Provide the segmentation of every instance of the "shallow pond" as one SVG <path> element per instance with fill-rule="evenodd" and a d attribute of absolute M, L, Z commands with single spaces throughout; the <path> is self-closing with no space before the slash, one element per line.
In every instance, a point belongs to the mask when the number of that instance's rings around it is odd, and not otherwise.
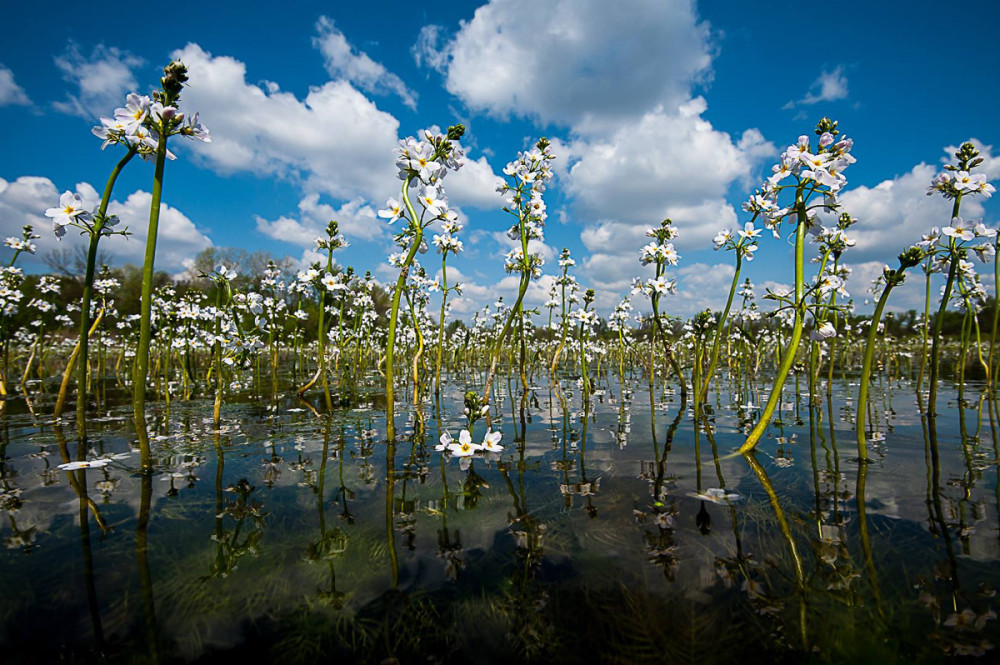
<path fill-rule="evenodd" d="M 642 379 L 600 386 L 585 409 L 576 381 L 537 385 L 523 401 L 512 383 L 495 401 L 493 426 L 503 430 L 504 454 L 463 467 L 433 449 L 443 431 L 459 436 L 465 384 L 448 383 L 439 407 L 428 402 L 418 414 L 400 407 L 395 445 L 385 443 L 384 412 L 372 403 L 321 418 L 299 399 L 236 397 L 224 407 L 224 426 L 213 428 L 210 401 L 156 403 L 148 425 L 155 473 L 142 475 L 130 406 L 106 406 L 90 424 L 88 449 L 79 450 L 72 425 L 52 426 L 50 399 L 36 398 L 30 406 L 12 396 L 3 419 L 0 644 L 3 662 L 313 662 L 335 658 L 340 662 L 800 662 L 807 657 L 816 662 L 937 662 L 964 654 L 994 656 L 997 636 L 994 589 L 1000 585 L 996 415 L 978 385 L 940 395 L 936 440 L 929 440 L 912 382 L 885 382 L 873 391 L 870 464 L 860 465 L 853 430 L 855 384 L 840 381 L 815 401 L 788 389 L 779 418 L 753 460 L 732 454 L 758 412 L 750 396 L 723 388 L 709 399 L 708 427 L 695 428 L 691 405 Z M 66 471 L 57 465 L 101 458 L 106 466 Z"/>

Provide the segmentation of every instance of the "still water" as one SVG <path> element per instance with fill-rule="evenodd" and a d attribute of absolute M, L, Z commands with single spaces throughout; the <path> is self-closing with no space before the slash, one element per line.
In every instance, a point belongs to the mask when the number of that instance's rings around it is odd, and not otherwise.
<path fill-rule="evenodd" d="M 5 663 L 86 662 L 502 662 L 946 662 L 960 655 L 997 657 L 996 589 L 1000 584 L 997 412 L 976 384 L 940 395 L 936 440 L 930 440 L 912 382 L 886 382 L 872 390 L 870 463 L 860 465 L 853 431 L 856 385 L 842 380 L 814 400 L 787 390 L 778 419 L 753 459 L 732 455 L 756 416 L 755 395 L 722 389 L 710 397 L 706 424 L 696 428 L 692 408 L 669 390 L 650 391 L 646 379 L 601 385 L 586 407 L 576 381 L 533 386 L 523 401 L 513 381 L 493 405 L 493 428 L 503 430 L 502 455 L 476 458 L 468 468 L 434 450 L 444 430 L 459 438 L 465 386 L 454 380 L 436 404 L 398 418 L 396 445 L 385 444 L 384 411 L 374 401 L 321 418 L 299 399 L 237 397 L 225 405 L 223 427 L 213 428 L 210 401 L 158 403 L 148 426 L 156 472 L 141 474 L 137 438 L 128 404 L 106 407 L 90 424 L 88 448 L 79 449 L 72 425 L 52 426 L 48 401 L 11 399 L 1 427 L 0 659 Z M 104 465 L 65 471 L 58 466 L 82 458 Z"/>

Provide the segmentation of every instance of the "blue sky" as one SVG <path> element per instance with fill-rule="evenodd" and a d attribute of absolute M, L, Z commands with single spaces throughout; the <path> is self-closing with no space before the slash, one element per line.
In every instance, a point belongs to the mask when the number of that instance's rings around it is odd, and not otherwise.
<path fill-rule="evenodd" d="M 931 2 L 837 3 L 770 3 L 634 1 L 611 12 L 601 0 L 494 0 L 488 3 L 284 3 L 280 14 L 247 12 L 244 4 L 180 2 L 159 25 L 146 15 L 123 21 L 75 3 L 19 3 L 6 10 L 9 28 L 0 50 L 0 232 L 9 236 L 30 221 L 43 233 L 40 254 L 57 245 L 42 215 L 67 188 L 95 199 L 117 157 L 88 132 L 101 114 L 110 115 L 130 90 L 149 92 L 168 59 L 181 55 L 192 70 L 183 110 L 200 112 L 214 139 L 210 145 L 174 142 L 179 159 L 167 168 L 157 267 L 179 274 L 190 257 L 209 244 L 259 249 L 308 261 L 311 239 L 335 216 L 352 244 L 338 259 L 387 280 L 388 229 L 373 215 L 397 189 L 392 154 L 396 139 L 428 126 L 465 122 L 470 164 L 445 182 L 449 198 L 466 219 L 465 252 L 454 264 L 466 295 L 454 304 L 460 316 L 515 290 L 502 271 L 506 219 L 493 189 L 504 165 L 542 134 L 554 139 L 558 174 L 546 196 L 551 216 L 543 249 L 548 274 L 528 296 L 532 304 L 541 304 L 561 247 L 572 249 L 580 283 L 597 288 L 602 314 L 627 291 L 630 277 L 642 274 L 638 259 L 644 228 L 670 215 L 680 227 L 679 294 L 671 298 L 670 311 L 683 315 L 724 302 L 733 257 L 711 251 L 715 232 L 744 222 L 739 206 L 785 147 L 827 114 L 854 140 L 857 162 L 848 172 L 844 207 L 859 219 L 857 247 L 844 259 L 856 269 L 849 288 L 860 306 L 870 278 L 931 226 L 946 224 L 949 205 L 923 193 L 949 147 L 973 138 L 983 146 L 989 179 L 1000 180 L 1000 140 L 995 120 L 1000 95 L 993 70 L 1000 58 L 993 31 L 1000 12 L 990 1 L 966 3 L 961 14 Z M 137 235 L 127 243 L 115 238 L 106 247 L 118 262 L 140 261 L 152 174 L 151 164 L 133 164 L 116 187 L 114 208 Z M 789 247 L 768 237 L 745 273 L 760 285 L 788 282 Z M 997 203 L 969 202 L 965 215 L 997 222 Z M 911 283 L 894 300 L 900 309 L 919 305 L 921 288 Z M 427 268 L 438 267 L 436 256 L 425 256 Z"/>

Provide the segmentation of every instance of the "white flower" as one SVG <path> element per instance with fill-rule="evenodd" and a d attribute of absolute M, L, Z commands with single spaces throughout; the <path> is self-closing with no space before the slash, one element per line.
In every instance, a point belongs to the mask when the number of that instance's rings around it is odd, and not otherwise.
<path fill-rule="evenodd" d="M 958 240 L 967 241 L 974 239 L 975 235 L 974 230 L 974 226 L 971 222 L 967 222 L 960 217 L 953 217 L 951 225 L 943 228 L 942 233 L 947 236 L 955 238 Z"/>
<path fill-rule="evenodd" d="M 58 465 L 58 469 L 66 471 L 71 471 L 79 469 L 94 468 L 100 468 L 109 464 L 111 460 L 107 459 L 94 459 L 96 460 L 84 461 L 77 461 L 65 463 Z"/>
<path fill-rule="evenodd" d="M 761 234 L 761 230 L 755 228 L 752 221 L 746 223 L 743 230 L 739 230 L 739 234 L 742 239 L 746 239 L 752 241 Z"/>
<path fill-rule="evenodd" d="M 732 230 L 726 229 L 721 231 L 717 234 L 713 240 L 714 244 L 714 249 L 717 250 L 722 248 L 728 242 L 732 239 Z"/>
<path fill-rule="evenodd" d="M 447 202 L 443 200 L 441 193 L 436 186 L 430 185 L 424 187 L 418 200 L 429 213 L 436 217 L 442 214 L 447 208 Z"/>
<path fill-rule="evenodd" d="M 811 333 L 811 340 L 820 341 L 836 336 L 836 330 L 830 322 L 824 322 L 820 327 Z"/>
<path fill-rule="evenodd" d="M 471 439 L 471 434 L 466 430 L 462 430 L 460 433 L 459 443 L 452 442 L 449 447 L 451 454 L 457 457 L 468 457 L 473 455 L 483 448 L 481 445 L 473 443 Z"/>
<path fill-rule="evenodd" d="M 454 441 L 449 432 L 446 431 L 441 435 L 439 440 L 439 444 L 435 446 L 435 450 L 439 452 L 444 452 L 450 449 Z"/>
<path fill-rule="evenodd" d="M 329 291 L 345 290 L 347 288 L 345 284 L 340 283 L 336 276 L 328 272 L 327 271 L 321 281 L 322 285 Z"/>
<path fill-rule="evenodd" d="M 130 134 L 134 133 L 135 129 L 139 127 L 147 117 L 152 102 L 148 96 L 143 95 L 141 96 L 136 93 L 130 93 L 126 99 L 126 104 L 124 108 L 115 109 L 115 120 L 127 127 L 126 132 Z"/>
<path fill-rule="evenodd" d="M 53 230 L 57 237 L 61 238 L 65 233 L 65 225 L 79 221 L 86 221 L 91 218 L 91 214 L 84 209 L 82 199 L 79 195 L 67 190 L 61 195 L 59 207 L 46 209 L 45 215 L 53 219 Z"/>
<path fill-rule="evenodd" d="M 676 289 L 676 282 L 671 279 L 667 279 L 665 275 L 655 279 L 649 279 L 647 283 L 648 287 L 654 292 L 659 294 L 674 293 Z"/>
<path fill-rule="evenodd" d="M 403 207 L 396 199 L 392 198 L 387 200 L 386 209 L 380 210 L 377 213 L 379 217 L 386 219 L 391 224 L 404 215 Z"/>
<path fill-rule="evenodd" d="M 482 446 L 483 449 L 488 452 L 498 453 L 502 451 L 502 446 L 498 445 L 502 437 L 502 432 L 494 432 L 491 430 L 487 430 Z"/>

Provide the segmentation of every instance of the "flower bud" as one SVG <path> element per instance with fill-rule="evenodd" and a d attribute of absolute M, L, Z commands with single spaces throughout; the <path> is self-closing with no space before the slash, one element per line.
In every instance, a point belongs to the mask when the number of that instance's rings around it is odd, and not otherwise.
<path fill-rule="evenodd" d="M 903 270 L 914 266 L 920 263 L 924 257 L 925 253 L 921 248 L 914 246 L 899 254 L 898 258 L 900 263 L 900 268 Z"/>
<path fill-rule="evenodd" d="M 181 61 L 173 61 L 164 68 L 164 75 L 161 79 L 161 83 L 164 97 L 163 104 L 169 104 L 175 103 L 179 98 L 181 90 L 188 79 L 186 66 Z"/>

